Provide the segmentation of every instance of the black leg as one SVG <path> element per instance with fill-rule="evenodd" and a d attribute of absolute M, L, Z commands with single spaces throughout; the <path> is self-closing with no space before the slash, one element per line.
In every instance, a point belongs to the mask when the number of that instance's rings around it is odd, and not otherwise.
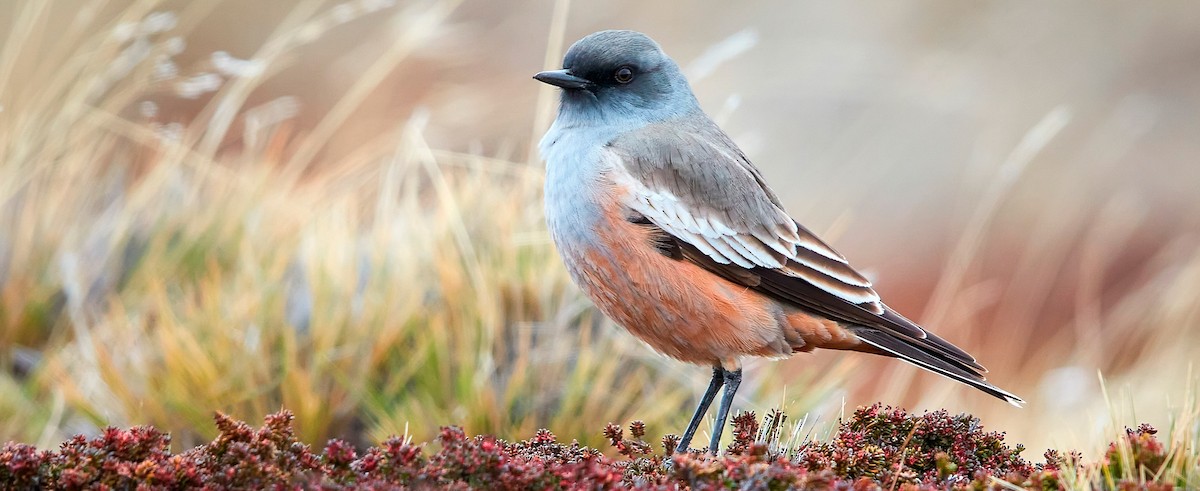
<path fill-rule="evenodd" d="M 735 371 L 724 371 L 724 383 L 725 387 L 720 405 L 718 409 L 716 425 L 715 425 L 709 447 L 710 452 L 715 455 L 718 454 L 720 440 L 734 396 L 740 384 L 742 373 L 740 368 Z"/>
<path fill-rule="evenodd" d="M 679 453 L 688 451 L 690 443 L 699 425 L 716 395 L 717 391 L 721 388 L 724 383 L 724 370 L 719 366 L 713 366 L 713 374 L 710 384 L 699 403 L 675 451 Z"/>

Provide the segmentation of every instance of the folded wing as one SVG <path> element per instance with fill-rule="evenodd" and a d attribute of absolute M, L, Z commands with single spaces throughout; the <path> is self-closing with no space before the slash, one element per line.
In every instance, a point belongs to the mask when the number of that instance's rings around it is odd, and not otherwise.
<path fill-rule="evenodd" d="M 773 269 L 802 280 L 838 298 L 880 316 L 886 311 L 870 282 L 847 264 L 846 259 L 787 215 L 774 194 L 765 184 L 760 174 L 723 132 L 710 123 L 690 128 L 667 124 L 651 125 L 634 137 L 619 138 L 609 145 L 617 163 L 614 178 L 630 191 L 625 204 L 671 235 L 693 246 L 717 264 L 751 268 Z M 909 330 L 908 335 L 923 337 L 922 330 Z"/>

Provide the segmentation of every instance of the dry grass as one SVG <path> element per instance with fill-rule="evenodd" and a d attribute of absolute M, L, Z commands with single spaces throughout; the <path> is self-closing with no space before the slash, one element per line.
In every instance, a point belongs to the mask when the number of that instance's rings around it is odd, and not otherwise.
<path fill-rule="evenodd" d="M 295 412 L 302 437 L 315 442 L 335 435 L 372 441 L 407 431 L 424 441 L 439 423 L 461 424 L 470 432 L 528 436 L 539 426 L 595 445 L 604 422 L 640 419 L 659 432 L 681 427 L 705 374 L 653 356 L 595 313 L 567 280 L 541 223 L 541 172 L 514 143 L 487 153 L 450 151 L 425 141 L 441 115 L 436 107 L 384 124 L 355 124 L 355 115 L 392 73 L 421 70 L 411 56 L 451 30 L 457 1 L 385 6 L 387 2 L 302 3 L 261 30 L 270 33 L 248 60 L 212 58 L 177 66 L 181 39 L 222 2 L 203 0 L 165 17 L 159 1 L 116 8 L 98 3 L 94 15 L 67 15 L 45 1 L 14 3 L 0 54 L 0 357 L 0 437 L 51 446 L 66 435 L 107 425 L 153 424 L 173 432 L 182 446 L 207 437 L 214 409 L 251 421 L 283 406 Z M 1096 454 L 1120 426 L 1177 415 L 1170 431 L 1181 475 L 1196 479 L 1196 379 L 1180 375 L 1200 332 L 1200 247 L 1186 229 L 1154 245 L 1135 269 L 1115 267 L 1137 243 L 1138 223 L 1154 212 L 1135 199 L 1116 194 L 1096 208 L 1075 188 L 1043 196 L 1027 183 L 1045 148 L 1078 120 L 1068 108 L 1049 110 L 986 175 L 993 184 L 965 208 L 972 210 L 938 278 L 922 319 L 978 352 L 1003 384 L 1034 403 L 1023 412 L 988 404 L 960 387 L 890 363 L 832 355 L 799 358 L 784 365 L 753 364 L 742 403 L 760 410 L 773 405 L 829 423 L 846 398 L 897 401 L 923 407 L 971 408 L 991 427 L 1020 436 L 1037 435 Z M 385 28 L 364 31 L 360 43 L 378 46 L 376 55 L 308 125 L 296 121 L 296 100 L 269 91 L 268 83 L 306 63 L 312 46 L 360 18 L 374 18 Z M 549 62 L 556 60 L 567 14 L 560 1 L 550 27 Z M 1062 317 L 1044 316 L 1064 283 L 1073 293 Z M 537 137 L 552 105 L 540 104 L 532 129 L 513 130 L 514 138 Z M 1100 137 L 1086 147 L 1090 155 L 1110 155 L 1124 140 Z M 1115 393 L 1111 404 L 1096 389 L 1093 367 L 1101 369 Z M 1016 254 L 1004 234 L 1015 227 L 1023 234 Z M 1027 219 L 1026 201 L 1054 212 Z M 347 127 L 356 132 L 353 146 L 336 145 Z M 61 35 L 48 35 L 44 25 L 70 25 Z"/>
<path fill-rule="evenodd" d="M 169 59 L 171 38 L 147 26 L 152 4 L 123 11 L 118 19 L 78 27 L 57 64 L 76 71 L 45 71 L 42 78 L 13 77 L 5 107 L 0 188 L 3 263 L 0 332 L 5 363 L 23 365 L 19 374 L 4 371 L 1 438 L 52 444 L 74 431 L 94 432 L 98 425 L 154 424 L 174 432 L 186 446 L 206 430 L 214 409 L 253 419 L 285 406 L 296 412 L 299 432 L 312 442 L 341 434 L 376 440 L 408 430 L 428 438 L 438 422 L 456 422 L 474 432 L 529 433 L 541 426 L 599 442 L 595 422 L 639 417 L 664 421 L 682 407 L 688 394 L 656 363 L 624 361 L 645 356 L 592 313 L 569 285 L 541 225 L 539 170 L 525 165 L 432 149 L 423 141 L 420 117 L 382 129 L 372 145 L 336 161 L 308 162 L 321 146 L 324 125 L 301 137 L 289 131 L 286 114 L 265 125 L 247 123 L 256 113 L 240 106 L 288 49 L 328 28 L 337 11 L 326 8 L 297 9 L 263 46 L 261 69 L 225 78 L 195 120 L 175 130 L 128 116 L 141 98 L 196 75 L 160 80 L 153 67 Z M 436 3 L 380 13 L 435 29 L 454 4 Z M 334 126 L 372 88 L 369 77 L 360 80 L 322 122 Z M 417 38 L 398 38 L 377 71 L 393 70 Z M 22 25 L 35 25 L 43 14 L 41 1 L 22 5 Z M 133 20 L 136 35 L 114 42 L 113 26 Z M 49 41 L 18 30 L 6 46 Z M 230 134 L 236 120 L 247 134 Z M 115 79 L 112 66 L 127 66 Z"/>

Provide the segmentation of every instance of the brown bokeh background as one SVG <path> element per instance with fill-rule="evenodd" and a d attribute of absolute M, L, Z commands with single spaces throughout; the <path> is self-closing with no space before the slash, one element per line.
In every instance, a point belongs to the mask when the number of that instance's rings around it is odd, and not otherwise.
<path fill-rule="evenodd" d="M 1017 410 L 892 361 L 861 360 L 846 366 L 841 353 L 805 354 L 785 363 L 752 363 L 751 375 L 779 374 L 743 403 L 760 408 L 772 406 L 791 372 L 813 365 L 847 373 L 857 382 L 827 402 L 826 414 L 836 416 L 839 406 L 879 400 L 905 406 L 970 411 L 1038 451 L 1048 445 L 1090 445 L 1113 412 L 1135 408 L 1137 419 L 1162 423 L 1190 385 L 1190 348 L 1200 337 L 1198 321 L 1200 272 L 1200 6 L 1186 3 L 1070 2 L 768 2 L 745 5 L 722 2 L 465 2 L 454 5 L 445 22 L 419 35 L 420 43 L 339 126 L 315 162 L 353 153 L 399 120 L 420 119 L 431 147 L 541 165 L 529 151 L 547 122 L 538 115 L 550 90 L 529 79 L 549 53 L 560 53 L 575 39 L 602 28 L 636 29 L 651 35 L 686 69 L 698 98 L 763 171 L 792 214 L 828 240 L 874 280 L 888 304 L 974 353 L 993 371 L 992 381 L 1029 399 L 1030 408 Z M 388 47 L 381 40 L 413 34 L 421 25 L 383 14 L 352 20 L 292 54 L 291 62 L 250 95 L 247 107 L 289 94 L 303 104 L 291 128 L 300 141 Z M 213 50 L 251 59 L 276 25 L 299 7 L 291 1 L 200 3 L 177 1 L 161 8 L 181 12 L 188 45 L 176 59 L 185 72 L 205 70 Z M 206 99 L 183 99 L 166 83 L 152 98 L 160 108 L 156 121 L 185 123 L 205 108 Z M 53 30 L 67 24 L 83 2 L 55 2 L 53 20 L 37 28 Z M 0 25 L 11 25 L 17 8 L 0 5 Z M 96 16 L 119 15 L 123 2 L 100 6 Z M 221 148 L 231 152 L 243 145 L 234 132 Z M 1106 403 L 1096 373 L 1104 374 L 1112 403 Z M 14 69 L 36 69 L 36 60 L 26 59 Z M 704 383 L 704 370 L 695 369 L 696 388 Z"/>

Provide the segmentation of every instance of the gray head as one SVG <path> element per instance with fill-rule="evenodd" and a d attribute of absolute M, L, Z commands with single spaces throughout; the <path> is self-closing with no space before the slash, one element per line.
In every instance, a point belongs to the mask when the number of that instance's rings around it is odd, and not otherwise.
<path fill-rule="evenodd" d="M 656 42 L 639 32 L 623 30 L 608 30 L 594 33 L 583 38 L 570 47 L 564 58 L 562 70 L 540 72 L 533 77 L 539 81 L 563 88 L 559 114 L 559 119 L 573 122 L 616 123 L 652 122 L 673 118 L 699 109 L 690 87 L 674 61 L 665 54 Z"/>

